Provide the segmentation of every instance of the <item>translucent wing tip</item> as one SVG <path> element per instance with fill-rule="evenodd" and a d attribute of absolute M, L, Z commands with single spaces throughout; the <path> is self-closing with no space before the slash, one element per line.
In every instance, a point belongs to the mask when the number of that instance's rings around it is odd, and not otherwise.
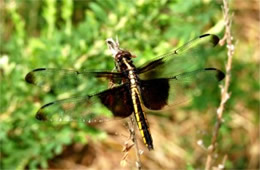
<path fill-rule="evenodd" d="M 211 43 L 214 45 L 212 46 L 216 46 L 218 44 L 219 40 L 220 40 L 218 36 L 213 34 L 204 34 L 198 37 L 201 38 L 202 38 L 210 36 L 211 39 Z"/>
<path fill-rule="evenodd" d="M 33 74 L 33 72 L 29 72 L 25 77 L 25 81 L 28 83 L 33 84 L 35 83 L 35 78 Z"/>
<path fill-rule="evenodd" d="M 46 107 L 47 107 L 55 103 L 53 102 L 46 104 L 42 106 L 36 114 L 36 116 L 35 116 L 37 120 L 43 121 L 47 121 L 48 120 L 46 115 L 43 109 Z"/>
<path fill-rule="evenodd" d="M 222 72 L 222 71 L 215 68 L 205 68 L 205 70 L 215 70 L 216 72 L 216 77 L 218 81 L 220 81 L 224 79 L 225 77 L 225 73 Z"/>
<path fill-rule="evenodd" d="M 34 84 L 36 83 L 35 79 L 34 72 L 46 70 L 45 68 L 37 68 L 39 69 L 35 69 L 30 72 L 25 76 L 25 80 L 27 83 Z"/>
<path fill-rule="evenodd" d="M 47 119 L 45 115 L 43 115 L 45 114 L 40 111 L 42 110 L 38 111 L 35 117 L 37 120 L 42 121 L 47 121 Z"/>
<path fill-rule="evenodd" d="M 215 46 L 219 43 L 219 39 L 220 40 L 218 36 L 214 35 L 212 35 L 211 40 L 212 44 Z"/>
<path fill-rule="evenodd" d="M 224 79 L 225 77 L 225 75 L 222 71 L 218 70 L 217 75 L 218 81 L 220 81 Z"/>

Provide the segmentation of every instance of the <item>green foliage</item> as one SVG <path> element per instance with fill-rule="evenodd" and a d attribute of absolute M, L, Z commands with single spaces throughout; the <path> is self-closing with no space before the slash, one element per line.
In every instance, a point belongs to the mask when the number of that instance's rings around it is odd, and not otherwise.
<path fill-rule="evenodd" d="M 60 125 L 38 122 L 34 117 L 37 110 L 44 103 L 54 100 L 59 96 L 52 94 L 46 94 L 39 89 L 25 83 L 24 77 L 31 69 L 42 67 L 85 69 L 99 69 L 112 70 L 114 66 L 113 60 L 109 55 L 105 41 L 109 37 L 119 37 L 120 45 L 137 55 L 136 63 L 141 64 L 158 55 L 170 51 L 175 47 L 200 34 L 205 33 L 214 28 L 216 34 L 223 34 L 223 25 L 214 27 L 223 20 L 219 1 L 192 0 L 189 4 L 181 0 L 169 1 L 165 0 L 161 1 L 150 0 L 146 1 L 116 1 L 108 0 L 86 1 L 55 1 L 51 0 L 41 1 L 25 1 L 7 1 L 1 9 L 5 11 L 4 19 L 1 23 L 5 29 L 1 34 L 0 78 L 1 82 L 0 90 L 1 94 L 0 108 L 1 116 L 0 136 L 1 142 L 1 169 L 48 168 L 48 161 L 63 151 L 63 146 L 69 145 L 73 143 L 87 143 L 86 135 L 95 138 L 104 138 L 104 134 L 83 124 L 68 124 Z M 230 113 L 231 108 L 238 102 L 245 102 L 246 107 L 256 112 L 259 108 L 259 99 L 252 98 L 250 92 L 254 93 L 259 90 L 259 83 L 245 76 L 239 76 L 242 71 L 248 64 L 235 61 L 233 77 L 231 85 L 232 99 L 228 104 L 226 112 Z M 212 91 L 203 91 L 203 98 L 195 98 L 189 109 L 204 112 L 209 106 L 204 104 L 208 101 L 211 107 L 217 107 L 219 100 L 219 89 Z M 215 63 L 223 68 L 225 54 L 221 48 L 210 55 L 216 56 Z M 227 162 L 229 168 L 247 168 L 246 157 L 241 157 L 236 163 Z M 228 124 L 231 120 L 228 117 L 220 132 L 222 138 L 229 135 L 231 130 Z M 232 142 L 229 138 L 220 148 L 232 147 Z M 254 74 L 256 66 L 252 65 L 248 72 Z M 195 169 L 195 166 L 188 164 L 186 169 Z M 93 89 L 97 82 L 89 81 Z M 208 144 L 211 136 L 207 136 L 204 140 Z M 251 90 L 245 91 L 240 82 Z M 259 124 L 259 117 L 256 116 L 255 123 Z M 90 93 L 92 89 L 88 89 L 86 93 Z M 214 125 L 215 119 L 209 124 Z M 235 144 L 234 149 L 240 148 Z"/>

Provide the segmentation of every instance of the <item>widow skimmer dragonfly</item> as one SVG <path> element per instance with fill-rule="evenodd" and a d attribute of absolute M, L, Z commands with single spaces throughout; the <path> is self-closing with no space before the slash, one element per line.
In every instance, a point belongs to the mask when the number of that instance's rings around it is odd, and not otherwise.
<path fill-rule="evenodd" d="M 63 69 L 49 68 L 38 68 L 33 70 L 26 75 L 25 80 L 29 83 L 43 87 L 47 86 L 51 89 L 61 90 L 69 82 L 81 81 L 83 82 L 91 78 L 104 78 L 112 81 L 114 85 L 110 88 L 92 95 L 87 94 L 79 97 L 74 97 L 53 101 L 42 106 L 36 113 L 36 119 L 43 121 L 76 121 L 91 122 L 96 120 L 96 116 L 87 110 L 89 106 L 99 102 L 101 105 L 112 113 L 114 117 L 125 118 L 133 114 L 141 134 L 144 143 L 149 150 L 154 149 L 153 142 L 145 112 L 145 110 L 160 110 L 169 105 L 180 102 L 179 96 L 185 96 L 187 91 L 193 91 L 201 83 L 205 83 L 209 85 L 216 84 L 224 78 L 225 74 L 217 68 L 209 67 L 203 67 L 198 63 L 205 60 L 201 55 L 197 47 L 201 46 L 205 48 L 209 46 L 213 47 L 218 44 L 219 39 L 216 35 L 210 34 L 204 34 L 193 39 L 182 46 L 171 52 L 163 55 L 139 67 L 134 65 L 132 60 L 135 56 L 128 51 L 121 49 L 118 42 L 110 38 L 106 41 L 115 61 L 116 71 L 79 71 Z M 58 76 L 61 77 L 57 80 L 54 78 Z"/>

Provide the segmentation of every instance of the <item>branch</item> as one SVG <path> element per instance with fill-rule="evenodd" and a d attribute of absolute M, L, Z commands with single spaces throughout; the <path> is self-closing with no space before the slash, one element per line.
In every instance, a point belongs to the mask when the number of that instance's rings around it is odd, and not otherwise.
<path fill-rule="evenodd" d="M 128 127 L 130 134 L 130 138 L 133 144 L 128 145 L 128 141 L 125 142 L 125 146 L 124 147 L 123 152 L 126 152 L 125 153 L 120 163 L 123 168 L 126 164 L 127 162 L 128 152 L 133 148 L 131 147 L 135 147 L 136 159 L 136 168 L 139 170 L 143 169 L 142 168 L 141 160 L 140 156 L 142 153 L 140 152 L 136 136 L 136 123 L 134 115 L 131 115 L 127 123 L 128 123 Z"/>
<path fill-rule="evenodd" d="M 229 88 L 231 77 L 232 55 L 233 57 L 234 51 L 234 46 L 232 42 L 233 38 L 231 33 L 232 17 L 229 13 L 229 7 L 228 0 L 223 0 L 223 8 L 222 6 L 225 24 L 225 33 L 224 37 L 220 41 L 220 45 L 224 45 L 226 42 L 227 48 L 227 53 L 228 59 L 227 57 L 226 71 L 226 75 L 224 84 L 224 88 L 223 86 L 219 87 L 221 88 L 221 101 L 219 106 L 217 110 L 217 122 L 214 129 L 211 144 L 208 148 L 208 154 L 206 162 L 206 166 L 205 169 L 208 170 L 212 168 L 213 163 L 213 155 L 216 149 L 217 142 L 217 138 L 219 133 L 219 130 L 221 126 L 223 121 L 222 118 L 226 102 L 227 102 L 230 97 Z M 225 164 L 226 156 L 225 156 L 223 161 L 221 165 L 220 166 L 219 164 L 217 169 L 223 169 Z"/>

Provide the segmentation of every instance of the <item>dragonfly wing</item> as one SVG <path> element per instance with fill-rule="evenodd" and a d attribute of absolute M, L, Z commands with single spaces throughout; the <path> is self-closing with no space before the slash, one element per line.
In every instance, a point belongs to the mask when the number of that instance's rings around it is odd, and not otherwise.
<path fill-rule="evenodd" d="M 167 53 L 144 65 L 140 67 L 139 67 L 137 72 L 143 80 L 144 79 L 161 78 L 167 76 L 175 75 L 182 74 L 180 73 L 187 71 L 191 71 L 200 68 L 204 68 L 205 66 L 206 59 L 205 50 L 213 47 L 217 45 L 219 40 L 219 38 L 215 35 L 209 34 L 205 34 L 200 36 L 199 36 L 188 42 L 179 48 L 173 51 L 174 52 Z"/>
<path fill-rule="evenodd" d="M 104 72 L 86 71 L 79 72 L 81 71 L 63 69 L 49 68 L 37 68 L 39 69 L 35 69 L 28 73 L 25 77 L 26 82 L 39 86 L 44 90 L 47 91 L 54 91 L 58 93 L 66 92 L 69 90 L 76 90 L 79 88 L 86 90 L 89 90 L 86 88 L 92 86 L 90 82 L 96 81 L 98 77 L 102 82 L 101 78 L 105 78 L 106 79 L 111 80 L 114 82 L 120 82 L 122 77 L 122 73 L 103 71 Z M 96 85 L 95 83 L 95 88 L 97 88 Z"/>
<path fill-rule="evenodd" d="M 132 114 L 133 109 L 132 107 L 132 103 L 127 84 L 124 84 L 104 91 L 94 95 L 90 95 L 81 97 L 74 97 L 66 99 L 54 101 L 44 105 L 37 111 L 36 117 L 38 120 L 47 121 L 58 121 L 56 122 L 73 121 L 88 122 L 90 123 L 99 120 L 99 117 L 101 117 L 105 114 L 100 113 L 103 111 L 106 113 L 111 112 L 114 117 L 118 117 L 123 118 L 127 117 Z"/>
<path fill-rule="evenodd" d="M 166 106 L 178 104 L 190 99 L 197 94 L 206 87 L 212 87 L 217 85 L 219 81 L 220 81 L 226 76 L 223 72 L 217 69 L 213 68 L 205 68 L 189 72 L 187 72 L 174 76 L 166 78 L 162 78 L 147 80 L 141 80 L 140 86 L 142 98 L 144 104 L 148 109 L 153 110 L 158 110 L 162 109 Z"/>

